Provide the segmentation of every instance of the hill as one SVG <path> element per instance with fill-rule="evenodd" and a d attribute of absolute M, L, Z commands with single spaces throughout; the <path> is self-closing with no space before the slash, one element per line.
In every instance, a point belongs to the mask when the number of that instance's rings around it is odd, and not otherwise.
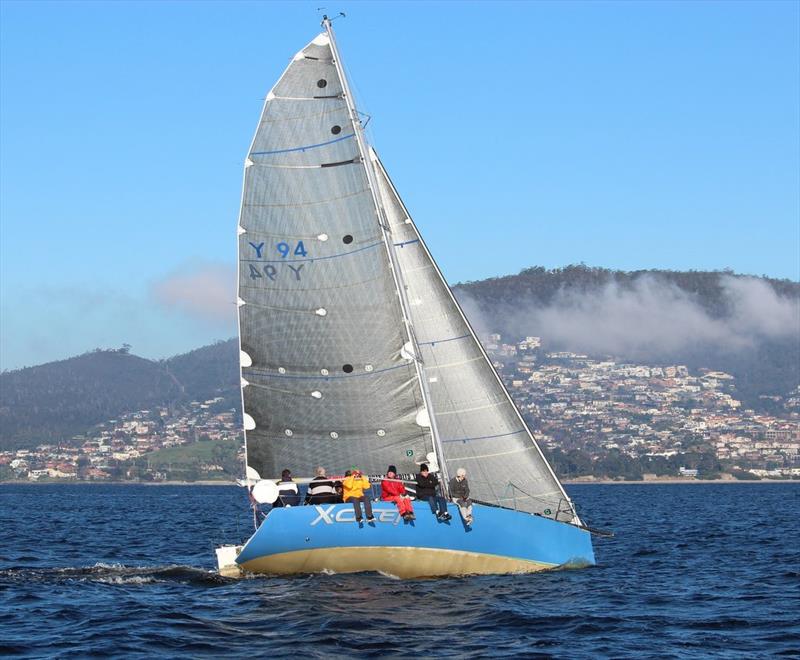
<path fill-rule="evenodd" d="M 727 280 L 750 281 L 754 280 L 764 283 L 778 295 L 796 300 L 800 297 L 800 283 L 787 280 L 736 274 L 731 271 L 679 271 L 659 270 L 619 271 L 577 264 L 555 269 L 533 267 L 525 269 L 518 274 L 456 284 L 453 288 L 457 292 L 466 292 L 480 301 L 488 309 L 504 304 L 517 306 L 530 305 L 539 307 L 551 304 L 566 293 L 595 293 L 610 285 L 615 285 L 632 290 L 639 281 L 652 279 L 666 285 L 671 285 L 688 295 L 694 297 L 703 308 L 714 316 L 721 317 L 731 312 L 731 301 L 725 296 Z"/>
<path fill-rule="evenodd" d="M 229 339 L 170 358 L 160 363 L 182 388 L 182 393 L 190 398 L 203 400 L 219 396 L 229 398 L 230 407 L 240 405 L 238 362 L 239 358 L 238 340 Z"/>
<path fill-rule="evenodd" d="M 68 441 L 73 435 L 84 432 L 92 426 L 126 412 L 161 406 L 175 406 L 192 400 L 223 396 L 230 407 L 239 406 L 237 340 L 230 339 L 161 361 L 153 361 L 130 354 L 126 347 L 116 350 L 97 350 L 72 358 L 0 374 L 0 450 Z"/>
<path fill-rule="evenodd" d="M 682 363 L 693 369 L 707 368 L 729 372 L 737 378 L 737 394 L 749 408 L 769 408 L 770 402 L 760 396 L 785 395 L 800 383 L 800 284 L 793 281 L 738 275 L 731 272 L 617 271 L 576 265 L 559 269 L 529 268 L 515 275 L 459 284 L 453 288 L 475 328 L 483 334 L 498 333 L 512 341 L 528 335 L 540 336 L 545 349 L 574 351 L 596 357 L 606 357 L 655 364 Z"/>
<path fill-rule="evenodd" d="M 800 283 L 738 275 L 728 272 L 614 271 L 580 265 L 559 269 L 529 268 L 515 275 L 459 284 L 454 288 L 476 330 L 483 333 L 496 332 L 511 340 L 530 335 L 541 336 L 545 349 L 566 350 L 654 364 L 678 363 L 730 372 L 737 378 L 738 395 L 749 407 L 768 410 L 771 402 L 761 396 L 787 393 L 800 384 Z M 127 347 L 117 350 L 98 350 L 73 358 L 0 374 L 0 450 L 68 440 L 98 423 L 131 411 L 223 396 L 226 406 L 239 408 L 238 346 L 234 338 L 156 362 L 129 354 Z"/>

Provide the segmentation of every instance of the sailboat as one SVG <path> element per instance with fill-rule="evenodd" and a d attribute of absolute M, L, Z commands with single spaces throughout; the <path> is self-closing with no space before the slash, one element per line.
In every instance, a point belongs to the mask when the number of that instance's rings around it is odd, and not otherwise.
<path fill-rule="evenodd" d="M 297 53 L 267 96 L 245 163 L 240 217 L 238 301 L 242 398 L 248 486 L 257 500 L 268 503 L 277 497 L 275 482 L 284 468 L 309 477 L 319 465 L 338 475 L 356 465 L 367 475 L 382 475 L 391 464 L 402 474 L 414 474 L 423 460 L 431 463 L 446 497 L 449 480 L 460 467 L 467 471 L 475 521 L 468 525 L 455 504 L 449 504 L 450 521 L 439 519 L 420 501 L 415 521 L 404 521 L 391 501 L 373 503 L 375 522 L 357 523 L 350 503 L 272 508 L 246 543 L 216 549 L 220 571 L 276 574 L 377 571 L 405 578 L 477 574 L 525 573 L 568 566 L 594 565 L 591 536 L 503 384 L 421 236 L 376 151 L 367 143 L 361 114 L 356 108 L 329 17 L 323 18 L 323 31 Z"/>

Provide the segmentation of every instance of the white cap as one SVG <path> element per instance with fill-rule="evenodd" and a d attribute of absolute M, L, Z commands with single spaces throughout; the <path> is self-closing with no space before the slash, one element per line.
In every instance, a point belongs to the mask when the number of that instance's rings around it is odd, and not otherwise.
<path fill-rule="evenodd" d="M 466 477 L 466 470 L 463 468 L 458 468 L 456 474 L 457 476 Z"/>

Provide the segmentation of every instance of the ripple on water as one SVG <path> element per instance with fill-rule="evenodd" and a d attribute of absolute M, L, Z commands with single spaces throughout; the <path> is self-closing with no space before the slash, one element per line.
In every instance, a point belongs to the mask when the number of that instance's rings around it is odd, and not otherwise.
<path fill-rule="evenodd" d="M 219 487 L 49 486 L 0 486 L 0 655 L 106 655 L 147 657 L 252 656 L 327 658 L 333 655 L 417 657 L 646 657 L 675 658 L 796 656 L 800 643 L 800 630 L 793 613 L 800 610 L 797 540 L 800 536 L 800 516 L 783 517 L 780 526 L 765 523 L 762 512 L 799 504 L 800 484 L 744 485 L 713 486 L 571 486 L 587 520 L 617 533 L 613 539 L 596 539 L 597 568 L 541 574 L 404 581 L 385 575 L 323 575 L 226 579 L 213 572 L 213 545 L 243 540 L 249 516 L 240 489 Z M 30 511 L 49 511 L 45 526 Z"/>

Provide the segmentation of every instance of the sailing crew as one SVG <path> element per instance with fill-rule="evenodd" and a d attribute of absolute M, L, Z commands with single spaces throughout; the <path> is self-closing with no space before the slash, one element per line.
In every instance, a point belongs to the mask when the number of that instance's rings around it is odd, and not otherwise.
<path fill-rule="evenodd" d="M 367 518 L 367 522 L 373 522 L 375 521 L 369 496 L 364 494 L 365 489 L 369 491 L 371 487 L 369 480 L 363 476 L 359 468 L 354 466 L 350 475 L 346 476 L 342 482 L 343 490 L 343 497 L 345 502 L 352 502 L 355 512 L 356 522 L 360 524 L 362 520 L 362 516 L 360 504 L 362 501 Z"/>
<path fill-rule="evenodd" d="M 343 480 L 337 480 L 335 483 L 335 487 L 338 498 L 337 503 L 345 503 L 344 494 Z M 351 476 L 352 472 L 351 470 L 347 470 L 344 474 L 344 478 Z"/>
<path fill-rule="evenodd" d="M 339 501 L 334 482 L 326 477 L 326 469 L 320 466 L 316 470 L 316 476 L 309 482 L 305 502 L 308 504 L 316 504 L 335 503 Z"/>
<path fill-rule="evenodd" d="M 439 484 L 438 477 L 429 471 L 429 466 L 425 463 L 420 464 L 420 472 L 416 476 L 416 495 L 417 499 L 427 501 L 432 511 L 440 521 L 446 521 L 451 519 L 450 515 L 447 511 L 447 503 L 444 497 L 437 494 L 437 488 Z"/>
<path fill-rule="evenodd" d="M 455 477 L 451 479 L 449 486 L 450 494 L 454 503 L 456 503 L 459 508 L 460 513 L 466 525 L 471 526 L 473 522 L 472 509 L 472 502 L 469 496 L 470 492 L 468 482 L 466 478 L 466 470 L 463 468 L 459 468 L 456 473 Z"/>
<path fill-rule="evenodd" d="M 404 485 L 397 477 L 397 468 L 393 465 L 388 466 L 385 480 L 381 480 L 381 500 L 394 502 L 397 506 L 400 514 L 405 521 L 410 521 L 415 519 L 412 505 Z"/>
<path fill-rule="evenodd" d="M 274 507 L 291 506 L 296 506 L 300 504 L 300 496 L 297 484 L 292 480 L 290 470 L 284 468 L 281 479 L 278 483 L 278 497 L 276 501 L 273 505 Z"/>

